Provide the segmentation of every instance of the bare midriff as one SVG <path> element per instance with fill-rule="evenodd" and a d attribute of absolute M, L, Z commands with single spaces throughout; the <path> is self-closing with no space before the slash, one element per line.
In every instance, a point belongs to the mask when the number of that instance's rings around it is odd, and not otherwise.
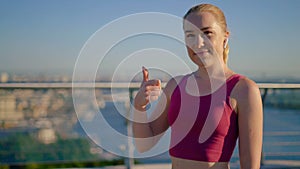
<path fill-rule="evenodd" d="M 230 169 L 229 163 L 227 162 L 207 162 L 201 161 L 189 160 L 180 158 L 172 157 L 171 155 L 172 165 L 172 169 Z"/>

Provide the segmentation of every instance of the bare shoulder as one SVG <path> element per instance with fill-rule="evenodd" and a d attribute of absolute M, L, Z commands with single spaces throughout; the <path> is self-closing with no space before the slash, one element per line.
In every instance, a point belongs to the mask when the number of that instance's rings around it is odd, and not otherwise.
<path fill-rule="evenodd" d="M 236 85 L 235 89 L 236 97 L 238 100 L 245 99 L 249 98 L 249 95 L 255 94 L 255 95 L 259 94 L 260 96 L 259 88 L 257 84 L 252 80 L 246 77 L 240 79 L 238 83 Z"/>
<path fill-rule="evenodd" d="M 260 91 L 258 86 L 254 81 L 246 77 L 239 80 L 239 81 L 236 85 L 234 90 L 234 94 L 237 101 L 238 111 L 239 113 L 244 112 L 244 113 L 249 112 L 260 110 L 262 105 Z"/>

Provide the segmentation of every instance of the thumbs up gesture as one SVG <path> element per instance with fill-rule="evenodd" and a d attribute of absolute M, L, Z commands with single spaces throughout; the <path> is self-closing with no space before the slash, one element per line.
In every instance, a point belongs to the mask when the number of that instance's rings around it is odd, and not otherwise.
<path fill-rule="evenodd" d="M 134 103 L 135 108 L 138 110 L 144 111 L 145 109 L 145 108 L 149 102 L 154 101 L 158 99 L 161 93 L 161 81 L 157 79 L 155 79 L 149 80 L 149 74 L 148 70 L 144 67 L 142 69 L 143 76 L 143 80 L 141 84 L 141 86 L 135 98 Z"/>

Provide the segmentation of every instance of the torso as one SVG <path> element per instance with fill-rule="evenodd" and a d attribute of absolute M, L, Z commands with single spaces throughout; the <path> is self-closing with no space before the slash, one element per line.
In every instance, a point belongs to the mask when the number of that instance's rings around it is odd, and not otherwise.
<path fill-rule="evenodd" d="M 202 82 L 197 81 L 196 87 L 197 86 L 206 86 L 202 88 L 198 88 L 198 90 L 195 90 L 195 86 L 193 78 L 189 78 L 187 84 L 186 89 L 187 93 L 191 94 L 192 95 L 196 95 L 200 96 L 202 95 L 206 95 L 212 92 L 210 88 L 210 85 L 205 82 L 204 83 Z M 235 95 L 236 94 L 233 90 L 230 96 L 230 106 L 236 111 L 234 112 L 238 112 L 237 109 L 237 103 Z M 228 79 L 236 73 L 232 72 L 231 72 L 226 75 L 226 79 Z"/>
<path fill-rule="evenodd" d="M 229 169 L 229 163 L 227 162 L 210 162 L 195 160 L 188 159 L 177 157 L 171 155 L 172 163 L 172 169 L 178 169 L 187 168 L 191 169 L 195 168 L 200 169 L 198 168 L 209 169 Z M 229 103 L 233 110 L 233 114 L 237 112 L 237 102 L 235 98 L 230 96 L 230 98 Z M 187 82 L 186 88 L 186 92 L 189 93 L 189 91 L 194 94 L 196 95 L 199 94 L 189 90 L 188 84 Z M 227 79 L 233 75 L 232 73 L 225 78 Z M 200 91 L 201 89 L 198 90 L 203 93 L 207 92 L 208 91 L 202 92 L 204 91 Z"/>

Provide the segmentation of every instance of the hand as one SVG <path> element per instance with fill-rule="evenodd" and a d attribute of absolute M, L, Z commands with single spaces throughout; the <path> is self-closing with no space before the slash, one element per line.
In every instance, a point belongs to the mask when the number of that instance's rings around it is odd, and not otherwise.
<path fill-rule="evenodd" d="M 149 80 L 149 74 L 148 70 L 144 67 L 142 68 L 143 76 L 143 80 L 140 88 L 135 98 L 134 102 L 134 106 L 137 110 L 141 110 L 144 111 L 146 107 L 149 102 L 154 101 L 158 99 L 161 93 L 161 81 L 157 79 Z"/>

